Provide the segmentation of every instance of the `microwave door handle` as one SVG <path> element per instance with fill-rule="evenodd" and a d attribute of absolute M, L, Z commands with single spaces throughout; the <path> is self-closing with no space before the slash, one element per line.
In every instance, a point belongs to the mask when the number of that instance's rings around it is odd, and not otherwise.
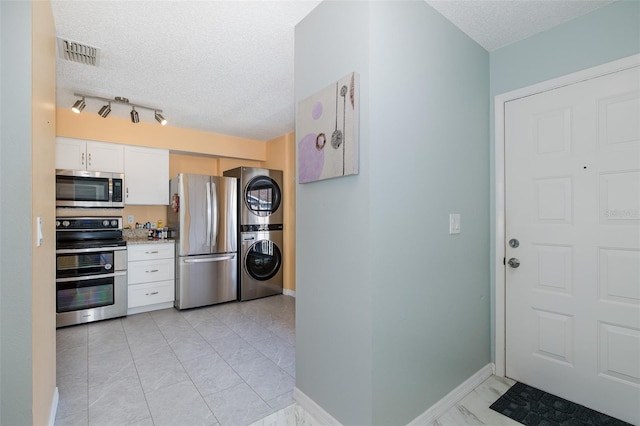
<path fill-rule="evenodd" d="M 108 191 L 109 197 L 108 195 L 109 201 L 110 205 L 113 199 L 113 179 L 108 179 Z"/>
<path fill-rule="evenodd" d="M 211 189 L 211 185 L 210 181 L 205 184 L 206 192 L 206 223 L 207 223 L 206 230 L 206 245 L 211 247 L 211 243 L 212 221 L 212 208 Z"/>

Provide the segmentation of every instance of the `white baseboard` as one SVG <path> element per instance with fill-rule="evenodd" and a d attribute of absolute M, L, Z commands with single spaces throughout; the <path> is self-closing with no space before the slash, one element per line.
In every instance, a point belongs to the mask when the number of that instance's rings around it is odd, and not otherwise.
<path fill-rule="evenodd" d="M 408 424 L 408 426 L 423 426 L 430 425 L 440 417 L 488 378 L 495 372 L 495 364 L 491 363 L 485 366 L 420 415 Z M 311 416 L 316 422 L 310 421 L 306 423 L 317 424 L 325 426 L 341 426 L 341 424 L 313 400 L 296 387 L 293 389 L 293 397 L 297 404 Z"/>
<path fill-rule="evenodd" d="M 54 426 L 55 420 L 57 414 L 57 410 L 59 399 L 59 394 L 58 387 L 56 387 L 54 391 L 54 392 L 50 414 L 49 423 L 48 421 L 49 426 Z"/>
<path fill-rule="evenodd" d="M 341 424 L 320 406 L 303 392 L 299 389 L 296 386 L 293 391 L 293 398 L 300 407 L 313 418 L 313 420 L 307 419 L 307 421 L 302 424 L 309 424 L 314 425 L 316 424 L 324 426 L 341 426 Z"/>
<path fill-rule="evenodd" d="M 295 298 L 295 290 L 285 289 L 283 289 L 283 294 L 289 296 L 291 296 Z"/>
<path fill-rule="evenodd" d="M 483 382 L 493 374 L 495 370 L 495 365 L 491 363 L 485 366 L 448 394 L 408 424 L 408 426 L 415 426 L 430 425 Z"/>

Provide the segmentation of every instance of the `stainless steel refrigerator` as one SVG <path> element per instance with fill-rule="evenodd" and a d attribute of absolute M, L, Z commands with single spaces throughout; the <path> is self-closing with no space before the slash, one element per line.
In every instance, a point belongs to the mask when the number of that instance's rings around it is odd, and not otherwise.
<path fill-rule="evenodd" d="M 190 174 L 180 174 L 170 182 L 170 204 L 167 211 L 167 223 L 176 239 L 176 290 L 174 306 L 179 309 L 184 309 L 237 300 L 237 270 L 238 266 L 237 251 L 237 179 L 233 178 Z"/>

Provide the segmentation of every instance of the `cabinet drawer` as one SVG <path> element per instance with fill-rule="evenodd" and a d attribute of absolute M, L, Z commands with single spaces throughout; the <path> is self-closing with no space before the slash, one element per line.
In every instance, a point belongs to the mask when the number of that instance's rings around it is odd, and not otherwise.
<path fill-rule="evenodd" d="M 135 284 L 152 282 L 156 281 L 173 280 L 175 267 L 173 259 L 161 259 L 159 260 L 155 260 L 131 262 L 128 263 L 128 285 Z"/>
<path fill-rule="evenodd" d="M 174 280 L 169 280 L 165 281 L 143 284 L 133 285 L 128 287 L 128 308 L 132 308 L 141 306 L 174 301 Z"/>
<path fill-rule="evenodd" d="M 128 258 L 129 262 L 135 261 L 174 258 L 174 243 L 158 243 L 156 244 L 133 244 L 127 246 L 128 252 Z"/>

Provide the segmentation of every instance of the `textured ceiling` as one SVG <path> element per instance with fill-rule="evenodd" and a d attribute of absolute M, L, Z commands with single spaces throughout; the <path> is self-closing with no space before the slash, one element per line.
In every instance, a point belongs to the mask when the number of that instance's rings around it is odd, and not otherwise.
<path fill-rule="evenodd" d="M 492 51 L 546 30 L 613 2 L 615 0 L 432 0 L 428 3 L 488 51 Z"/>
<path fill-rule="evenodd" d="M 172 126 L 260 140 L 267 140 L 294 131 L 294 27 L 320 2 L 307 0 L 271 1 L 197 1 L 191 0 L 151 1 L 129 0 L 52 0 L 57 36 L 100 48 L 100 61 L 97 67 L 61 60 L 57 60 L 57 107 L 69 108 L 75 100 L 73 93 L 77 92 L 109 98 L 122 96 L 134 103 L 160 108 Z M 594 0 L 506 0 L 498 1 L 480 0 L 452 1 L 427 1 L 486 49 L 490 51 L 542 31 L 611 2 Z M 129 109 L 121 105 L 114 105 L 111 115 L 129 119 Z M 104 102 L 88 99 L 84 113 L 96 113 Z M 141 121 L 153 121 L 152 112 L 139 110 Z"/>

